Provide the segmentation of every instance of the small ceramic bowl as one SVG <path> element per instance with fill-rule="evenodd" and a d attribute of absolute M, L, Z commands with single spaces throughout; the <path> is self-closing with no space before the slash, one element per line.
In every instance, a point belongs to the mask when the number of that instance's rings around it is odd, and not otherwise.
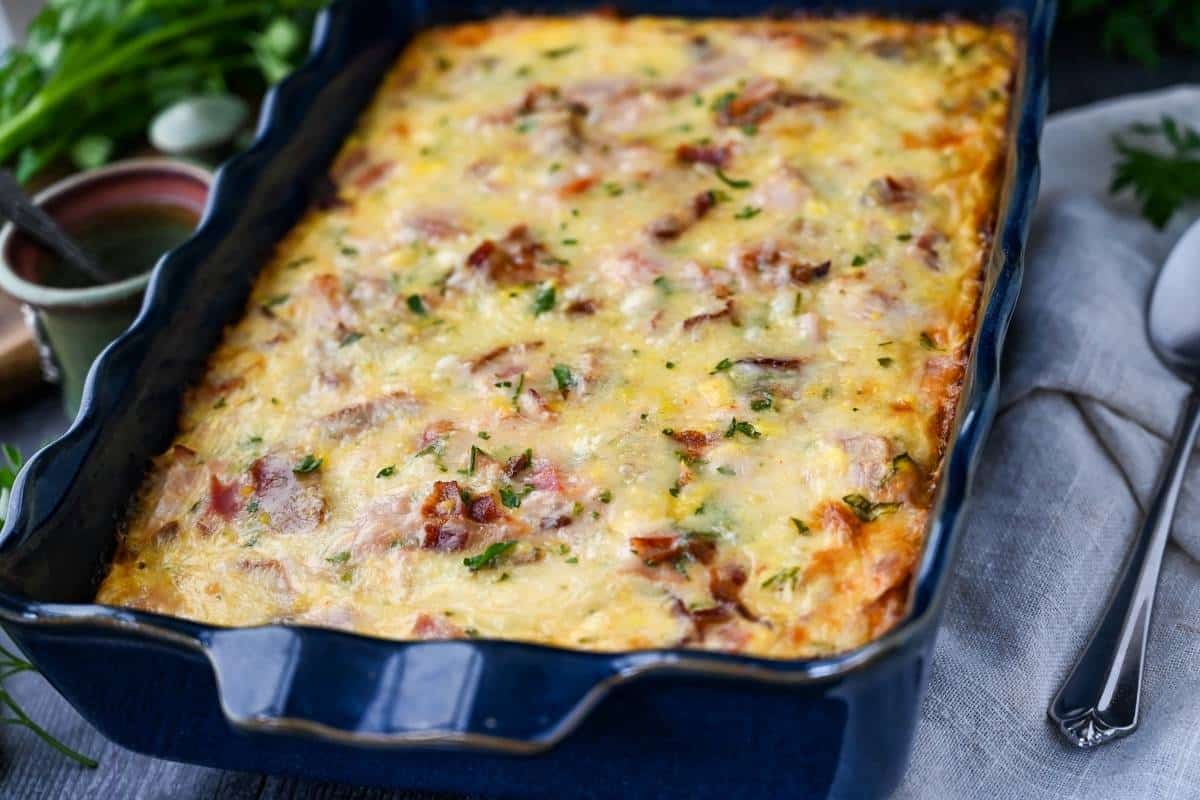
<path fill-rule="evenodd" d="M 66 413 L 72 417 L 77 412 L 86 374 L 99 352 L 131 323 L 138 312 L 152 269 L 110 284 L 68 288 L 48 284 L 46 269 L 51 261 L 43 248 L 8 223 L 0 232 L 0 289 L 24 305 L 43 351 L 43 361 L 49 377 L 62 383 Z M 125 160 L 63 179 L 36 195 L 35 202 L 49 212 L 69 234 L 85 227 L 90 222 L 125 208 L 160 206 L 183 212 L 199 221 L 207 200 L 212 174 L 202 167 L 181 161 L 150 158 Z"/>

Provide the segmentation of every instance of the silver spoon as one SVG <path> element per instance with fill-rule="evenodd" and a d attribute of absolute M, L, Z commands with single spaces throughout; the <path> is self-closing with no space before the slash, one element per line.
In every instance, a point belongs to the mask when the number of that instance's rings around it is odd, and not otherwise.
<path fill-rule="evenodd" d="M 0 215 L 10 220 L 14 226 L 38 241 L 60 256 L 66 263 L 97 283 L 104 284 L 116 282 L 118 278 L 110 274 L 80 247 L 57 223 L 54 219 L 31 200 L 11 173 L 0 169 Z"/>
<path fill-rule="evenodd" d="M 1178 422 L 1170 452 L 1141 529 L 1130 549 L 1102 619 L 1049 708 L 1049 716 L 1069 742 L 1081 748 L 1090 748 L 1133 732 L 1138 724 L 1141 684 L 1148 632 L 1162 558 L 1187 465 L 1200 430 L 1200 220 L 1182 236 L 1161 270 L 1149 302 L 1148 335 L 1160 359 L 1192 387 Z"/>

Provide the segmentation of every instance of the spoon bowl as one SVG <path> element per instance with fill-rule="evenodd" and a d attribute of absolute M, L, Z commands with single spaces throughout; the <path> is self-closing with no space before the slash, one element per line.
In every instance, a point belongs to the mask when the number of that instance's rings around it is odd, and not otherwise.
<path fill-rule="evenodd" d="M 1152 293 L 1149 307 L 1147 328 L 1152 346 L 1166 365 L 1189 382 L 1195 382 L 1200 376 L 1200 221 L 1190 227 L 1176 245 L 1161 270 Z"/>

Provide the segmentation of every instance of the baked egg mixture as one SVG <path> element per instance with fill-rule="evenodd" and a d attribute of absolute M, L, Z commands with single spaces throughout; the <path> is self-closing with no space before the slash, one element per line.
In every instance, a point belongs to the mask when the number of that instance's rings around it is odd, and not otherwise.
<path fill-rule="evenodd" d="M 1001 174 L 1017 39 L 1008 28 L 964 22 L 901 22 L 866 17 L 698 21 L 594 15 L 568 18 L 507 17 L 423 32 L 402 54 L 335 162 L 317 202 L 266 263 L 241 319 L 230 327 L 184 404 L 175 443 L 152 463 L 96 600 L 232 627 L 284 622 L 340 628 L 390 639 L 492 637 L 606 651 L 683 646 L 792 659 L 861 646 L 902 620 L 970 344 Z"/>

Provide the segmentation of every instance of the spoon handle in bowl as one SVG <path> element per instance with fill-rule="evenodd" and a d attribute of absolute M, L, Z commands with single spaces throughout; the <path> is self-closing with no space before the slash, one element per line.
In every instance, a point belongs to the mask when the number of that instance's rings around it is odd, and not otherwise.
<path fill-rule="evenodd" d="M 1081 748 L 1093 747 L 1133 732 L 1137 728 L 1143 667 L 1151 615 L 1163 553 L 1166 545 L 1186 469 L 1200 429 L 1200 390 L 1192 389 L 1174 435 L 1172 446 L 1142 527 L 1125 560 L 1122 570 L 1101 620 L 1050 707 L 1049 716 L 1069 743 Z"/>

